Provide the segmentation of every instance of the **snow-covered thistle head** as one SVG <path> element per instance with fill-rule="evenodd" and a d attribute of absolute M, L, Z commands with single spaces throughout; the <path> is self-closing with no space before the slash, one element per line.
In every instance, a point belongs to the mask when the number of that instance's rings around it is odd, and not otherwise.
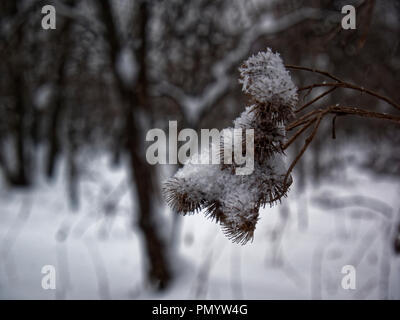
<path fill-rule="evenodd" d="M 233 160 L 233 145 L 242 144 L 241 150 L 246 150 L 246 139 L 233 139 L 231 143 L 226 144 L 225 140 L 220 140 L 220 164 L 197 164 L 189 162 L 164 184 L 163 192 L 167 202 L 174 210 L 184 215 L 204 210 L 205 215 L 221 224 L 223 232 L 234 242 L 244 244 L 253 239 L 254 233 L 259 216 L 259 208 L 268 205 L 272 205 L 286 195 L 292 181 L 291 176 L 285 184 L 286 168 L 284 160 L 283 145 L 286 140 L 286 134 L 285 125 L 293 114 L 293 110 L 297 101 L 297 90 L 293 83 L 278 54 L 273 54 L 270 49 L 250 58 L 240 68 L 243 91 L 251 95 L 254 101 L 252 105 L 248 106 L 234 122 L 234 127 L 225 130 L 233 137 L 236 129 L 251 129 L 254 133 L 253 149 L 251 153 L 254 160 L 254 171 L 249 175 L 236 175 L 235 171 L 239 166 L 235 161 L 225 162 L 225 154 Z M 207 156 L 202 149 L 200 157 Z"/>
<path fill-rule="evenodd" d="M 296 105 L 298 100 L 297 89 L 283 63 L 279 53 L 273 53 L 269 47 L 266 52 L 261 52 L 248 58 L 239 69 L 240 75 L 239 81 L 242 85 L 242 89 L 245 93 L 250 95 L 261 112 L 263 108 L 273 121 L 286 122 L 291 118 L 292 112 Z"/>

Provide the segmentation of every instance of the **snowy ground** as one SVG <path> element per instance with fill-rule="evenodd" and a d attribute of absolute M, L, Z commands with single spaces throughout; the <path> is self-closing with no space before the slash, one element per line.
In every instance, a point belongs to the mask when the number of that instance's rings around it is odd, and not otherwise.
<path fill-rule="evenodd" d="M 89 166 L 89 172 L 81 184 L 81 205 L 78 211 L 71 210 L 68 204 L 65 185 L 61 179 L 52 184 L 41 182 L 31 191 L 11 191 L 1 187 L 0 192 L 0 299 L 9 299 L 194 299 L 198 298 L 215 299 L 365 299 L 400 299 L 400 257 L 393 256 L 391 249 L 394 224 L 399 218 L 399 185 L 394 181 L 381 181 L 350 166 L 345 170 L 350 182 L 345 185 L 334 182 L 317 187 L 309 187 L 300 195 L 293 191 L 281 206 L 263 209 L 253 243 L 242 246 L 230 243 L 223 235 L 217 225 L 200 215 L 181 218 L 174 261 L 178 277 L 170 290 L 159 295 L 146 288 L 143 279 L 143 254 L 137 230 L 132 230 L 132 222 L 130 194 L 124 182 L 126 172 L 122 169 L 110 169 L 107 158 L 97 156 Z M 57 275 L 56 290 L 43 290 L 41 284 L 42 276 L 41 269 L 44 265 L 55 265 Z M 346 290 L 341 287 L 342 267 L 349 264 L 356 267 L 356 290 Z M 349 205 L 343 208 L 328 209 L 320 198 L 331 199 L 344 196 Z M 171 213 L 165 209 L 164 218 L 169 220 Z M 350 196 L 358 196 L 355 206 Z M 373 201 L 369 198 L 379 199 L 385 203 Z M 171 224 L 165 224 L 167 233 Z"/>

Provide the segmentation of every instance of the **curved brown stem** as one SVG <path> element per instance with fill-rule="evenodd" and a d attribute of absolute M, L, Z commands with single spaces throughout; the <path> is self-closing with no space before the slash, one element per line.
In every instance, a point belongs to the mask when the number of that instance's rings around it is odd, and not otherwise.
<path fill-rule="evenodd" d="M 354 115 L 368 118 L 372 118 L 390 121 L 400 125 L 400 116 L 393 115 L 385 113 L 374 112 L 367 110 L 359 108 L 353 107 L 332 106 L 325 109 L 326 113 L 328 113 L 340 115 Z"/>
<path fill-rule="evenodd" d="M 322 112 L 317 116 L 315 125 L 313 130 L 310 135 L 306 138 L 304 146 L 302 148 L 299 153 L 291 164 L 285 176 L 283 184 L 283 189 L 285 189 L 287 185 L 287 181 L 290 174 L 293 170 L 295 166 L 302 156 L 314 138 L 316 134 L 322 119 L 325 114 L 326 110 Z"/>
<path fill-rule="evenodd" d="M 308 118 L 312 116 L 321 112 L 321 109 L 317 109 L 319 110 L 315 110 L 311 111 L 292 122 L 286 126 L 286 130 L 289 131 L 290 131 L 295 128 L 308 122 L 309 119 Z"/>
<path fill-rule="evenodd" d="M 317 120 L 317 117 L 315 117 L 307 121 L 305 125 L 300 129 L 284 144 L 282 148 L 284 150 L 288 148 L 297 138 Z"/>
<path fill-rule="evenodd" d="M 351 89 L 366 93 L 377 98 L 386 102 L 397 109 L 400 110 L 400 105 L 396 103 L 392 100 L 378 93 L 368 89 L 363 88 L 353 84 L 344 82 L 340 82 L 342 83 L 320 83 L 307 86 L 298 89 L 298 91 L 302 91 L 312 89 L 319 87 L 339 87 Z"/>
<path fill-rule="evenodd" d="M 335 115 L 334 120 L 337 116 L 348 115 L 353 115 L 368 118 L 386 120 L 400 125 L 400 116 L 391 115 L 391 114 L 375 112 L 355 107 L 333 106 L 329 106 L 323 109 L 314 110 L 304 115 L 287 126 L 286 127 L 287 131 L 299 126 L 302 126 L 289 140 L 286 144 L 283 145 L 283 150 L 287 149 L 294 141 L 314 123 L 315 123 L 314 129 L 306 139 L 304 145 L 290 166 L 286 173 L 283 184 L 284 190 L 287 185 L 288 178 L 296 165 L 314 138 L 316 134 L 323 117 L 329 114 Z"/>
<path fill-rule="evenodd" d="M 313 89 L 319 87 L 335 87 L 333 88 L 339 87 L 351 89 L 366 93 L 379 99 L 387 103 L 400 111 L 400 105 L 389 98 L 382 95 L 372 90 L 366 89 L 362 87 L 344 81 L 333 75 L 328 72 L 316 69 L 299 66 L 291 65 L 284 66 L 289 69 L 299 70 L 311 72 L 323 75 L 336 81 L 335 83 L 329 83 L 315 84 L 298 89 L 298 91 L 309 90 L 309 93 Z M 318 100 L 327 94 L 332 92 L 328 90 L 327 92 L 316 98 L 311 101 L 294 112 L 299 112 L 305 108 Z"/>
<path fill-rule="evenodd" d="M 333 87 L 318 96 L 312 100 L 295 110 L 295 113 L 301 112 L 303 110 L 320 99 L 334 91 L 337 87 Z"/>
<path fill-rule="evenodd" d="M 344 82 L 338 78 L 339 77 L 334 76 L 328 72 L 316 69 L 299 66 L 293 65 L 285 65 L 286 68 L 291 69 L 307 71 L 320 74 L 328 77 L 338 82 Z"/>

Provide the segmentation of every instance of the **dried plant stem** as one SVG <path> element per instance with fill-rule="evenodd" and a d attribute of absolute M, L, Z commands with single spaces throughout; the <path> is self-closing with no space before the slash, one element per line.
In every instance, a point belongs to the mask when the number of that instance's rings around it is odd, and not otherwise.
<path fill-rule="evenodd" d="M 298 91 L 311 90 L 318 87 L 331 87 L 335 88 L 339 87 L 351 89 L 366 93 L 377 98 L 386 102 L 395 108 L 400 110 L 400 105 L 389 98 L 382 95 L 376 92 L 344 81 L 333 75 L 328 72 L 316 69 L 299 66 L 291 65 L 284 66 L 289 69 L 299 70 L 311 72 L 323 75 L 336 81 L 335 83 L 329 83 L 315 84 L 298 89 Z M 330 92 L 328 91 L 315 99 L 311 101 L 304 106 L 300 107 L 296 112 L 299 112 L 305 108 L 318 100 Z"/>
<path fill-rule="evenodd" d="M 329 114 L 334 114 L 335 116 L 342 115 L 351 115 L 376 119 L 386 120 L 400 125 L 400 116 L 397 116 L 385 113 L 374 112 L 360 108 L 337 106 L 329 106 L 325 108 L 311 111 L 304 115 L 287 126 L 285 130 L 289 131 L 295 127 L 302 126 L 283 146 L 283 150 L 287 149 L 294 141 L 314 123 L 315 125 L 313 130 L 310 135 L 306 138 L 304 146 L 302 148 L 291 164 L 285 176 L 283 186 L 286 187 L 288 178 L 293 170 L 295 166 L 302 156 L 314 138 L 317 132 L 323 117 Z"/>
<path fill-rule="evenodd" d="M 298 89 L 298 91 L 302 91 L 312 89 L 319 87 L 337 87 L 346 88 L 362 92 L 368 94 L 386 102 L 387 103 L 397 109 L 400 110 L 400 105 L 396 103 L 392 100 L 373 91 L 353 84 L 344 82 L 339 82 L 341 83 L 321 83 L 315 84 L 308 86 L 303 87 Z"/>
<path fill-rule="evenodd" d="M 315 121 L 316 121 L 314 128 L 310 135 L 306 138 L 304 146 L 302 148 L 299 153 L 291 164 L 285 176 L 283 184 L 283 188 L 285 189 L 287 185 L 287 182 L 288 178 L 293 170 L 295 166 L 302 156 L 314 138 L 316 134 L 324 114 L 325 113 L 320 113 L 317 117 Z"/>
<path fill-rule="evenodd" d="M 287 149 L 298 137 L 300 135 L 314 123 L 317 119 L 317 117 L 315 117 L 311 119 L 305 122 L 307 123 L 293 135 L 282 147 L 283 150 Z"/>
<path fill-rule="evenodd" d="M 285 65 L 285 67 L 289 69 L 293 69 L 307 71 L 320 74 L 328 77 L 338 82 L 344 82 L 341 80 L 337 77 L 325 71 L 320 70 L 316 69 L 299 66 L 293 65 Z"/>
<path fill-rule="evenodd" d="M 286 126 L 286 130 L 289 131 L 290 131 L 295 128 L 308 122 L 309 118 L 313 115 L 319 114 L 321 110 L 313 110 L 297 119 Z"/>
<path fill-rule="evenodd" d="M 312 100 L 295 110 L 295 114 L 296 113 L 303 111 L 306 108 L 314 103 L 320 99 L 334 91 L 337 87 L 333 87 L 318 96 Z"/>
<path fill-rule="evenodd" d="M 322 120 L 328 114 L 334 114 L 332 125 L 332 137 L 336 139 L 335 128 L 335 121 L 337 116 L 342 115 L 350 115 L 385 120 L 395 123 L 400 125 L 400 116 L 385 113 L 375 112 L 359 108 L 339 106 L 331 106 L 321 109 L 310 111 L 296 119 L 286 126 L 286 131 L 290 131 L 297 127 L 301 127 L 281 148 L 285 150 L 303 133 L 313 124 L 315 124 L 312 131 L 305 141 L 304 145 L 291 164 L 285 176 L 283 186 L 285 189 L 289 177 L 294 168 L 314 138 Z M 298 92 L 307 90 L 306 97 L 314 88 L 323 87 L 332 87 L 295 110 L 295 113 L 299 113 L 329 94 L 338 88 L 346 88 L 362 92 L 384 101 L 398 110 L 400 110 L 400 105 L 389 98 L 382 95 L 376 92 L 344 81 L 326 71 L 293 65 L 286 65 L 286 68 L 290 69 L 306 71 L 316 73 L 325 76 L 337 82 L 329 83 L 318 83 L 299 88 Z"/>
<path fill-rule="evenodd" d="M 371 111 L 359 108 L 353 107 L 331 106 L 326 109 L 327 113 L 329 113 L 339 115 L 354 115 L 368 118 L 372 118 L 384 120 L 388 120 L 389 121 L 400 125 L 400 116 L 398 116 L 386 113 L 373 112 Z"/>
<path fill-rule="evenodd" d="M 302 116 L 298 119 L 286 126 L 286 130 L 289 131 L 297 127 L 302 126 L 289 140 L 288 142 L 284 144 L 283 149 L 287 149 L 298 137 L 302 133 L 315 121 L 318 116 L 324 116 L 328 114 L 341 115 L 353 115 L 366 118 L 378 119 L 390 121 L 400 125 L 400 116 L 396 116 L 391 114 L 371 111 L 359 108 L 351 107 L 334 106 L 330 106 L 323 109 L 314 110 L 309 112 Z M 312 118 L 310 117 L 315 116 Z"/>

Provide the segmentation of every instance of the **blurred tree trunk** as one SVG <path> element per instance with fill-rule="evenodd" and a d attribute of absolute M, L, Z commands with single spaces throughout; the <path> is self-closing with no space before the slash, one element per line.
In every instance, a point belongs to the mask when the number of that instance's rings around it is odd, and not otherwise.
<path fill-rule="evenodd" d="M 56 95 L 50 115 L 50 120 L 48 132 L 49 142 L 46 167 L 46 174 L 48 178 L 53 178 L 56 162 L 61 149 L 61 144 L 60 138 L 62 126 L 62 114 L 65 106 L 65 102 L 67 99 L 65 95 L 66 87 L 66 67 L 70 53 L 72 49 L 71 40 L 72 19 L 67 19 L 63 25 L 59 36 L 60 44 L 59 52 L 61 52 L 59 59 L 58 65 L 56 87 Z M 67 4 L 72 7 L 75 3 L 75 0 L 70 0 Z"/>
<path fill-rule="evenodd" d="M 20 62 L 19 57 L 15 57 L 14 65 L 12 69 L 13 87 L 13 93 L 15 100 L 15 120 L 14 127 L 15 159 L 16 163 L 14 172 L 9 177 L 9 182 L 14 185 L 19 186 L 28 186 L 29 184 L 28 171 L 27 173 L 28 163 L 31 159 L 28 159 L 26 144 L 27 140 L 26 133 L 26 119 L 27 115 L 26 100 L 25 96 L 26 92 L 24 76 L 19 69 L 21 61 Z M 19 49 L 23 41 L 23 31 L 22 26 L 17 28 L 15 47 Z"/>
<path fill-rule="evenodd" d="M 147 254 L 148 262 L 147 278 L 158 289 L 163 289 L 167 287 L 172 277 L 171 270 L 167 256 L 167 243 L 157 227 L 157 213 L 155 205 L 158 195 L 154 168 L 146 161 L 144 144 L 142 140 L 142 134 L 145 129 L 140 121 L 139 113 L 151 118 L 150 107 L 147 91 L 146 62 L 146 33 L 148 18 L 148 10 L 146 1 L 141 2 L 138 17 L 140 45 L 136 52 L 136 58 L 140 68 L 136 83 L 128 84 L 122 78 L 117 69 L 118 57 L 122 50 L 122 46 L 112 14 L 112 9 L 109 0 L 97 1 L 100 17 L 105 27 L 105 39 L 108 45 L 110 63 L 119 94 L 124 107 L 126 148 L 129 156 L 132 188 L 136 191 L 133 198 L 138 202 L 138 225 L 143 235 L 144 246 Z"/>
<path fill-rule="evenodd" d="M 26 111 L 24 97 L 24 82 L 21 75 L 17 71 L 14 76 L 14 86 L 16 102 L 15 103 L 16 114 L 15 133 L 16 166 L 14 174 L 12 178 L 12 184 L 19 186 L 29 186 L 29 180 L 27 174 L 27 170 L 28 159 L 27 159 L 25 123 Z"/>

